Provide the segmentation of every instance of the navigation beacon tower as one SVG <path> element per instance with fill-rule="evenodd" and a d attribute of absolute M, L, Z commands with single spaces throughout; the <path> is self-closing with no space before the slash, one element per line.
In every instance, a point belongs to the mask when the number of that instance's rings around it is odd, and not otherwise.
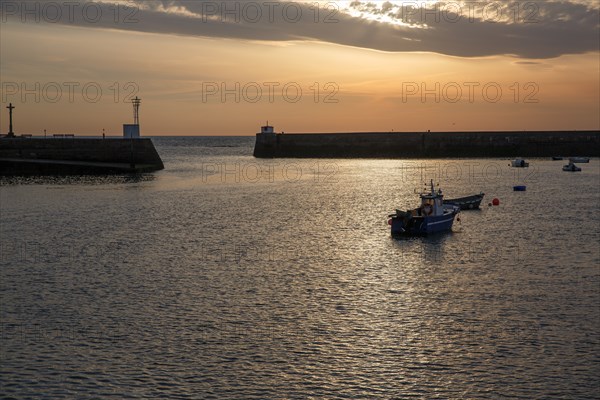
<path fill-rule="evenodd" d="M 10 103 L 9 106 L 5 107 L 9 110 L 9 131 L 7 135 L 5 136 L 8 138 L 15 138 L 15 135 L 13 129 L 13 111 L 16 107 L 11 104 L 13 103 Z"/>
<path fill-rule="evenodd" d="M 139 109 L 141 104 L 141 100 L 136 96 L 132 101 L 134 112 L 134 124 L 123 124 L 123 134 L 124 138 L 133 139 L 140 138 L 139 112 Z"/>

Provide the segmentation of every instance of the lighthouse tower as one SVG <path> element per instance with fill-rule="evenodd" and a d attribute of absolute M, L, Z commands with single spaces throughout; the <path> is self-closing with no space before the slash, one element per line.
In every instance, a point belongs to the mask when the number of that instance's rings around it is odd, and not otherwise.
<path fill-rule="evenodd" d="M 268 120 L 266 125 L 261 127 L 261 134 L 266 135 L 275 135 L 274 127 L 270 125 L 269 126 Z"/>
<path fill-rule="evenodd" d="M 123 124 L 123 134 L 124 138 L 133 139 L 141 138 L 140 137 L 139 111 L 141 100 L 136 95 L 136 98 L 132 100 L 133 107 L 134 111 L 134 124 Z"/>

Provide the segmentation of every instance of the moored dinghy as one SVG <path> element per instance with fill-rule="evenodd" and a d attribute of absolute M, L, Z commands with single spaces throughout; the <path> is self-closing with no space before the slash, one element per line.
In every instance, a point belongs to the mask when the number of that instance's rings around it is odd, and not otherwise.
<path fill-rule="evenodd" d="M 587 157 L 570 157 L 569 159 L 570 163 L 589 163 L 590 159 Z"/>
<path fill-rule="evenodd" d="M 443 200 L 443 204 L 448 205 L 452 204 L 459 206 L 461 210 L 468 210 L 479 209 L 481 203 L 484 197 L 484 193 L 482 192 L 479 194 L 453 199 Z"/>
<path fill-rule="evenodd" d="M 405 211 L 396 210 L 396 214 L 391 214 L 388 222 L 391 227 L 391 235 L 421 236 L 429 234 L 448 231 L 452 228 L 455 217 L 460 211 L 460 207 L 452 204 L 443 205 L 443 195 L 441 190 L 436 191 L 431 180 L 431 192 L 420 194 L 421 200 L 421 206 L 412 210 Z"/>
<path fill-rule="evenodd" d="M 528 162 L 523 159 L 518 158 L 516 159 L 511 161 L 511 164 L 508 165 L 517 168 L 525 168 L 529 167 L 529 162 Z"/>
<path fill-rule="evenodd" d="M 574 164 L 575 163 L 570 162 L 569 164 L 563 166 L 562 170 L 564 171 L 573 172 L 578 172 L 582 170 L 582 169 Z"/>

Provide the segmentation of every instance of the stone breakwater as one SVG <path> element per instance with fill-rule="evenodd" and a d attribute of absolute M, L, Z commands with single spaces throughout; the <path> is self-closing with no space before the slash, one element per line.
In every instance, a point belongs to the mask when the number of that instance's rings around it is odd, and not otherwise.
<path fill-rule="evenodd" d="M 589 131 L 542 131 L 528 132 L 522 131 L 486 132 L 398 132 L 291 134 L 258 133 L 256 137 L 254 156 L 258 158 L 422 158 L 529 157 L 576 156 L 600 157 L 600 130 Z"/>
<path fill-rule="evenodd" d="M 164 169 L 163 163 L 150 138 L 135 139 L 109 138 L 105 139 L 87 138 L 12 138 L 0 138 L 0 175 L 8 176 L 17 175 L 54 175 L 85 174 L 108 174 L 149 172 Z"/>

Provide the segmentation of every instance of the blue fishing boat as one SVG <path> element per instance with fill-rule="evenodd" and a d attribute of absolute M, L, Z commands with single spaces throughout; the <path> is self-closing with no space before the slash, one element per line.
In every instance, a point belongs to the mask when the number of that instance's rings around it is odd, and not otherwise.
<path fill-rule="evenodd" d="M 414 236 L 423 236 L 434 233 L 450 231 L 456 216 L 460 211 L 460 207 L 453 204 L 443 204 L 443 195 L 441 190 L 435 190 L 433 182 L 431 180 L 431 191 L 420 194 L 421 202 L 421 206 L 415 209 L 406 211 L 396 210 L 396 214 L 391 214 L 388 223 L 391 227 L 391 234 L 395 236 L 397 235 Z"/>

